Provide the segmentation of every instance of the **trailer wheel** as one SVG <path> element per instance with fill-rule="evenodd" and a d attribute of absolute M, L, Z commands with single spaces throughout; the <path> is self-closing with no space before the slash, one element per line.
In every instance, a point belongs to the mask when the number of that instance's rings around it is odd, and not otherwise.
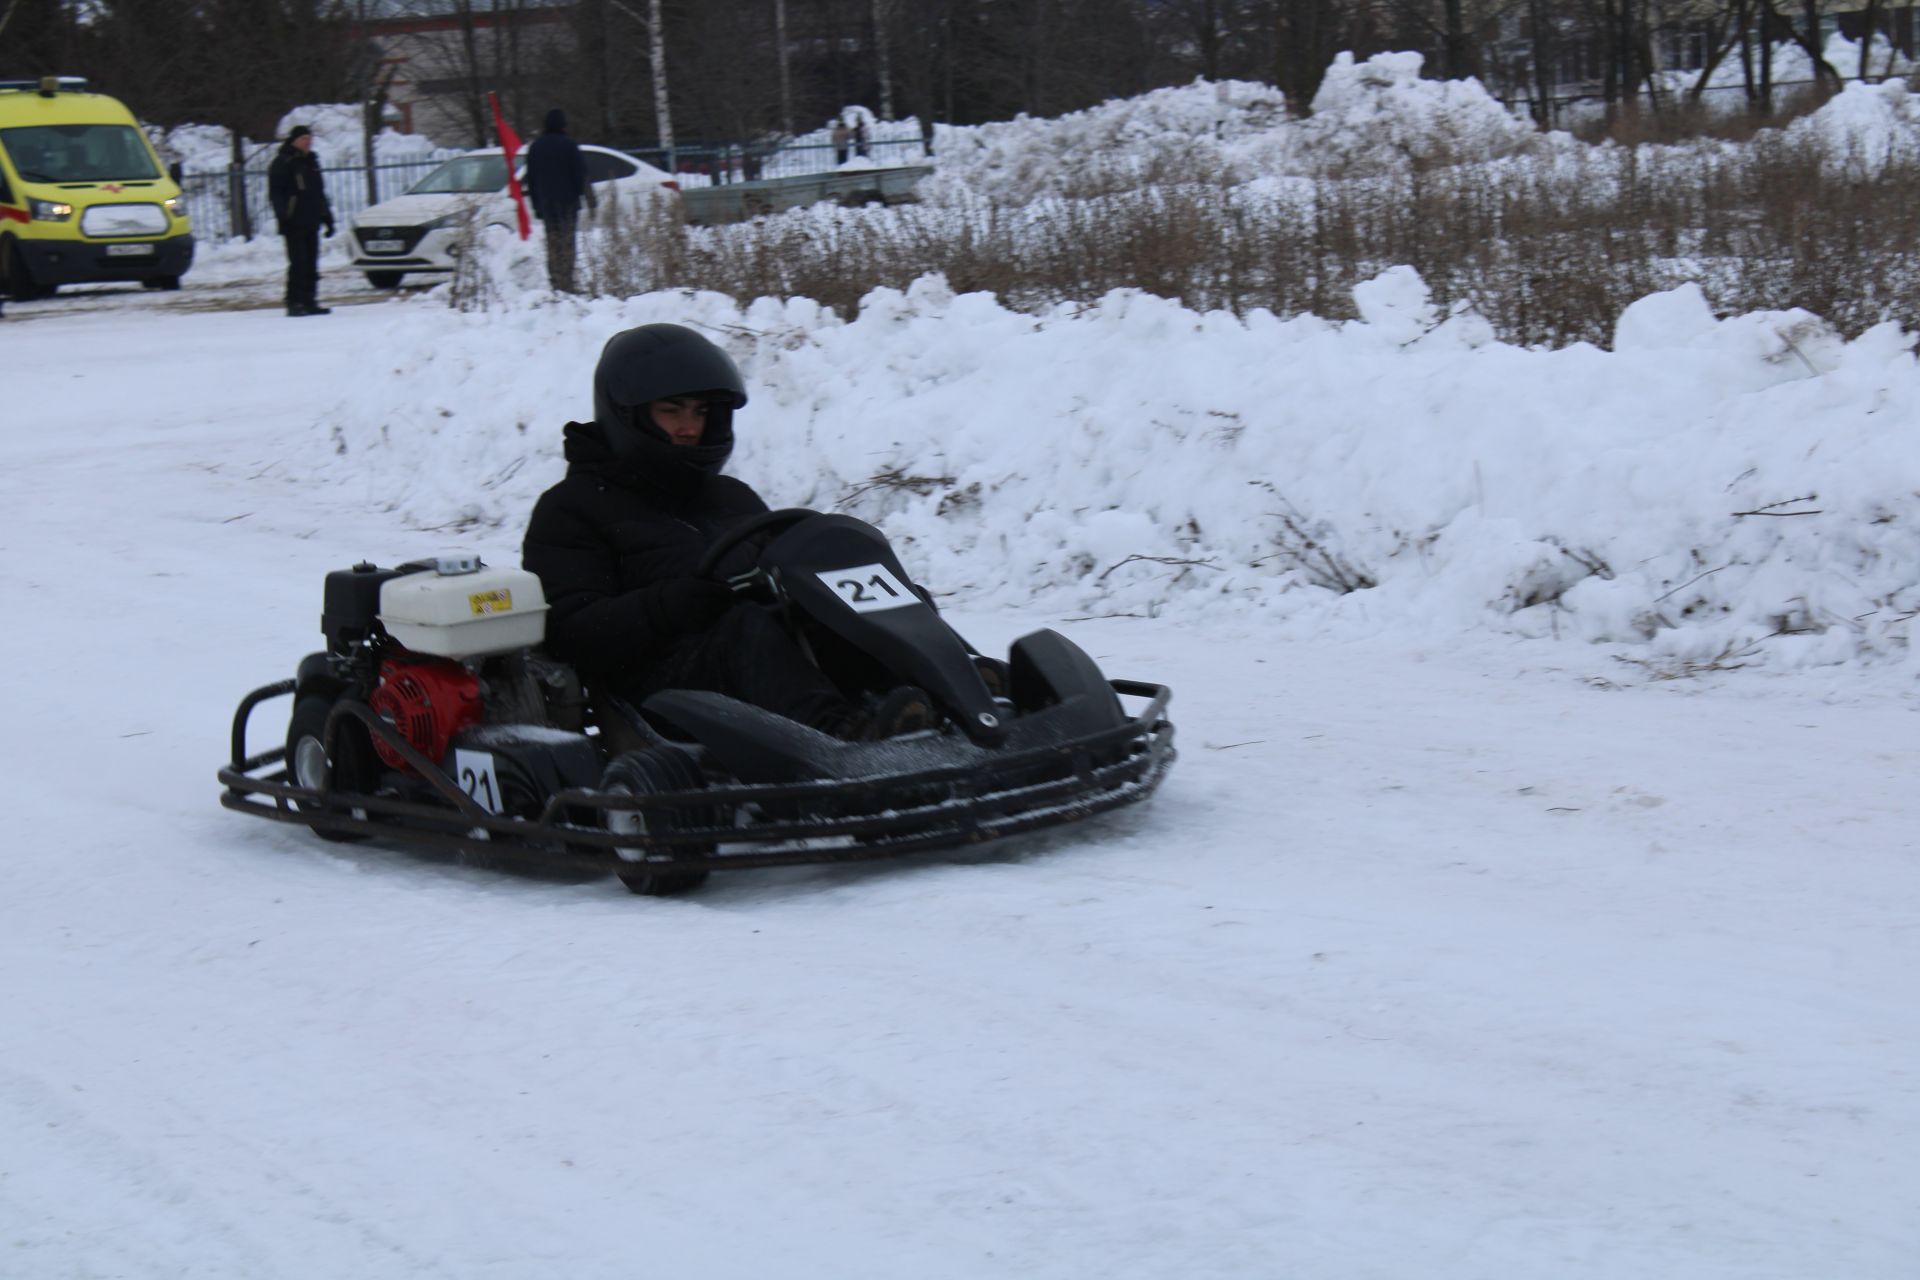
<path fill-rule="evenodd" d="M 340 724 L 331 756 L 326 749 L 322 734 L 335 699 L 323 694 L 310 694 L 297 698 L 290 723 L 286 755 L 289 779 L 299 785 L 319 791 L 335 790 L 363 794 L 375 788 L 378 780 L 377 761 L 363 726 L 350 720 Z M 346 843 L 367 839 L 365 834 L 335 830 L 316 825 L 310 828 L 324 840 Z"/>
<path fill-rule="evenodd" d="M 670 746 L 620 754 L 608 764 L 600 785 L 602 792 L 638 796 L 697 789 L 705 786 L 699 768 L 685 752 Z M 616 874 L 630 892 L 651 897 L 684 894 L 706 883 L 708 871 L 646 871 L 646 862 L 636 861 Z M 604 810 L 607 829 L 625 834 L 646 835 L 651 822 L 656 830 L 673 822 L 673 815 L 643 813 L 631 810 Z M 704 826 L 713 820 L 706 811 L 691 813 L 688 819 Z M 677 846 L 693 851 L 709 851 L 711 847 Z"/>

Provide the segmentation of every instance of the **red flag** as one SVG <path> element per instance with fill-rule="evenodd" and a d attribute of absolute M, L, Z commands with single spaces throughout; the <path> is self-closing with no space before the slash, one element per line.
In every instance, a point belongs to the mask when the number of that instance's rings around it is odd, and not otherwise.
<path fill-rule="evenodd" d="M 526 201 L 515 163 L 516 157 L 522 145 L 519 137 L 504 119 L 496 93 L 490 91 L 488 95 L 497 134 L 505 154 L 509 191 L 515 203 L 520 238 L 524 240 L 530 238 L 531 225 Z"/>

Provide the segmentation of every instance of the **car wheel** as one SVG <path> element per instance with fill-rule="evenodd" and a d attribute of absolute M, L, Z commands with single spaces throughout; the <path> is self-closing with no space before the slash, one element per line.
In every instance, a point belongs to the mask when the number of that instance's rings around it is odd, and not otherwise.
<path fill-rule="evenodd" d="M 406 273 L 398 271 L 382 271 L 366 271 L 366 278 L 371 286 L 378 289 L 398 289 Z"/>

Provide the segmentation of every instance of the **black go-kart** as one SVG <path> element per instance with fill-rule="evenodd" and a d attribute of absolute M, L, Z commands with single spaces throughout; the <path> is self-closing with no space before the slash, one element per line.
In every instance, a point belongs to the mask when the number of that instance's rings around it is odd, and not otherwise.
<path fill-rule="evenodd" d="M 382 569 L 367 563 L 327 574 L 322 623 L 327 648 L 302 660 L 296 676 L 248 693 L 233 718 L 231 762 L 219 772 L 226 808 L 307 826 L 326 840 L 384 839 L 502 861 L 614 874 L 636 894 L 684 893 L 716 870 L 871 859 L 983 842 L 1067 823 L 1149 797 L 1175 759 L 1164 685 L 1106 678 L 1086 652 L 1050 629 L 1022 636 L 1002 661 L 974 653 L 911 580 L 877 528 L 848 516 L 787 508 L 742 523 L 709 549 L 700 570 L 780 615 L 813 657 L 868 705 L 886 689 L 917 685 L 933 704 L 930 728 L 877 740 L 845 741 L 718 693 L 667 689 L 635 707 L 583 688 L 574 670 L 541 651 L 545 605 L 535 576 L 459 557 Z M 293 696 L 285 745 L 249 754 L 247 726 L 263 702 Z"/>

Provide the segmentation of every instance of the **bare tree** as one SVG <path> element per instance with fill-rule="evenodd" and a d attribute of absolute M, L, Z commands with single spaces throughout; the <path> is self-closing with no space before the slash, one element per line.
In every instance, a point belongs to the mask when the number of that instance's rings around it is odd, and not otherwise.
<path fill-rule="evenodd" d="M 776 23 L 776 44 L 779 72 L 780 96 L 780 126 L 783 133 L 790 135 L 794 133 L 789 41 L 786 0 L 774 0 Z"/>

